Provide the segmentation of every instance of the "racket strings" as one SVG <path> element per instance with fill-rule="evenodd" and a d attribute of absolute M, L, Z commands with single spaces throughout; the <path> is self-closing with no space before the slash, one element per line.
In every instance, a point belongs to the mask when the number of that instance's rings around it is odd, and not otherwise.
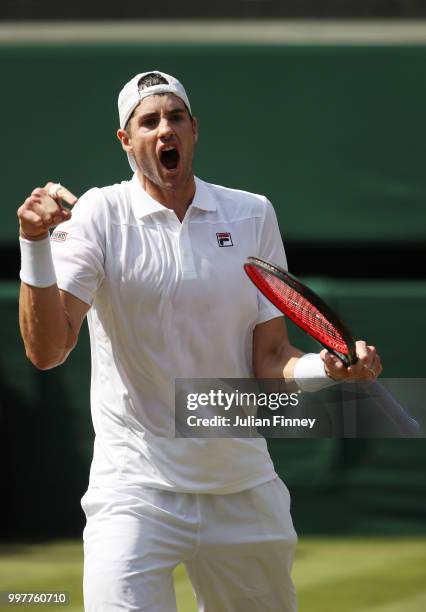
<path fill-rule="evenodd" d="M 314 336 L 319 340 L 327 343 L 337 351 L 344 354 L 348 354 L 348 349 L 347 344 L 339 332 L 316 307 L 296 290 L 273 274 L 263 269 L 255 268 L 251 266 L 249 272 L 250 276 L 258 287 L 266 296 L 271 301 L 292 320 Z"/>

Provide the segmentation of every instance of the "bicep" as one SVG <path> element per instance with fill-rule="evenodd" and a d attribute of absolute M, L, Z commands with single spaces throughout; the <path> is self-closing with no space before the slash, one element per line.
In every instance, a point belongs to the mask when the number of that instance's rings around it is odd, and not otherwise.
<path fill-rule="evenodd" d="M 257 325 L 254 330 L 253 337 L 253 369 L 254 375 L 258 378 L 291 378 L 295 360 L 303 353 L 294 347 L 290 343 L 284 317 L 277 317 Z"/>
<path fill-rule="evenodd" d="M 61 302 L 70 327 L 70 336 L 67 348 L 71 350 L 77 341 L 79 332 L 84 319 L 90 307 L 90 305 L 67 291 L 59 290 Z"/>

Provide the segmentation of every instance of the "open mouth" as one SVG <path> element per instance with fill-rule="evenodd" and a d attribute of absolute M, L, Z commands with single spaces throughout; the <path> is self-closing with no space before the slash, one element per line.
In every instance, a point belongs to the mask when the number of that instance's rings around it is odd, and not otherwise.
<path fill-rule="evenodd" d="M 179 161 L 179 153 L 175 147 L 171 146 L 166 149 L 163 149 L 160 154 L 160 160 L 164 167 L 169 170 L 172 170 L 177 168 Z"/>

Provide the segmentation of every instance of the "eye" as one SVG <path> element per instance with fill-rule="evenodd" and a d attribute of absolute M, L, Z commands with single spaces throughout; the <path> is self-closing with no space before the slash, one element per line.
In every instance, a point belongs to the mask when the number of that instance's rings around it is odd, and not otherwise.
<path fill-rule="evenodd" d="M 155 117 L 150 117 L 142 120 L 140 125 L 143 127 L 150 128 L 148 129 L 153 128 L 157 125 L 158 121 Z"/>
<path fill-rule="evenodd" d="M 180 122 L 184 120 L 184 115 L 181 113 L 177 113 L 173 115 L 172 116 L 172 120 L 175 122 Z"/>

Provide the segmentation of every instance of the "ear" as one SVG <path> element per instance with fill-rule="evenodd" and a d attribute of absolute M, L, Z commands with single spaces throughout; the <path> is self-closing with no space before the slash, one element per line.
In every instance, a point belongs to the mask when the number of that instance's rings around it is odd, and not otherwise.
<path fill-rule="evenodd" d="M 131 137 L 127 131 L 123 129 L 119 129 L 117 132 L 117 136 L 121 143 L 123 150 L 127 152 L 132 152 Z"/>
<path fill-rule="evenodd" d="M 194 142 L 197 143 L 198 139 L 198 122 L 196 118 L 194 117 L 192 117 L 192 127 L 194 138 Z"/>

